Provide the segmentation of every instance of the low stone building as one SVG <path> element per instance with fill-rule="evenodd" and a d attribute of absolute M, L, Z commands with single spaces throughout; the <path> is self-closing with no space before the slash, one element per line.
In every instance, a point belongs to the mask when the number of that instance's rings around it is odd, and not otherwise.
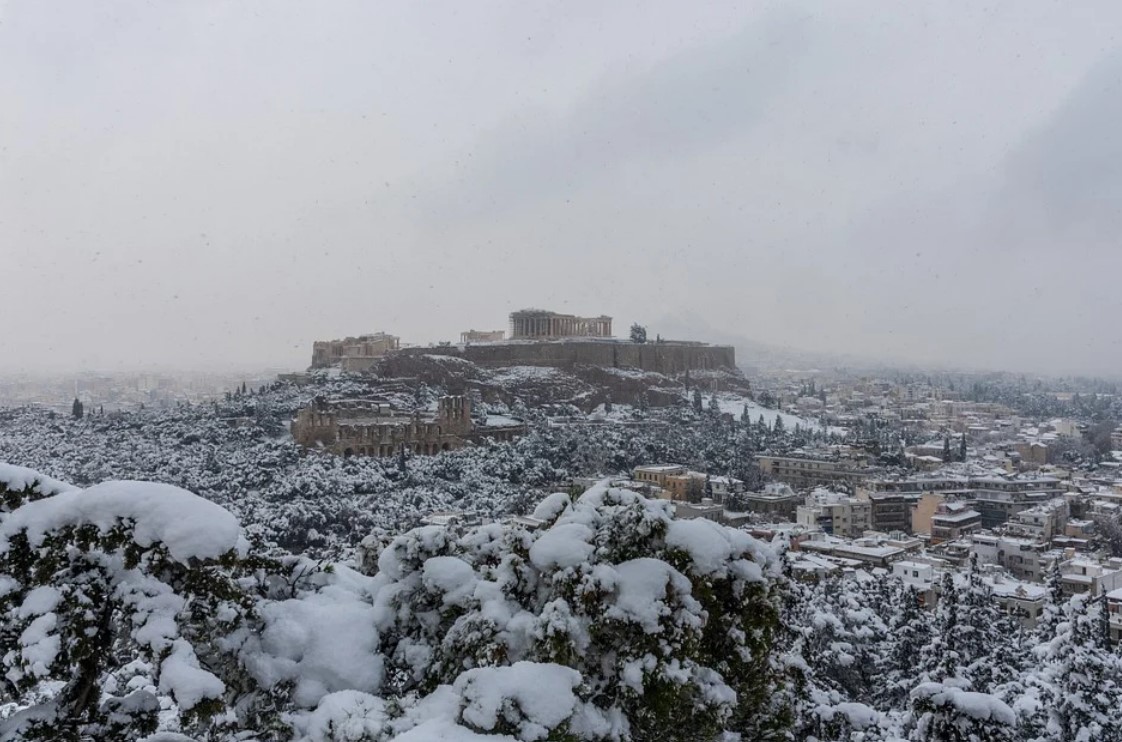
<path fill-rule="evenodd" d="M 506 421 L 500 425 L 475 425 L 472 420 L 470 399 L 463 396 L 445 396 L 439 400 L 435 413 L 405 412 L 395 409 L 386 401 L 377 399 L 347 400 L 315 403 L 299 411 L 291 426 L 292 437 L 303 446 L 346 456 L 352 455 L 390 457 L 405 451 L 417 455 L 432 455 L 458 449 L 470 442 L 482 439 L 510 440 L 525 432 L 525 425 L 516 421 Z"/>
<path fill-rule="evenodd" d="M 370 367 L 376 359 L 400 348 L 400 338 L 381 332 L 371 334 L 326 341 L 317 341 L 313 343 L 312 368 L 324 368 L 337 365 L 348 371 L 363 371 Z"/>
<path fill-rule="evenodd" d="M 501 342 L 505 340 L 505 330 L 482 331 L 472 329 L 461 333 L 460 340 L 461 344 L 468 344 L 476 342 Z"/>
<path fill-rule="evenodd" d="M 757 455 L 755 459 L 762 473 L 766 476 L 786 483 L 797 488 L 806 488 L 818 486 L 829 486 L 841 483 L 856 485 L 864 481 L 866 473 L 850 461 L 818 459 L 802 457 L 767 455 Z"/>
<path fill-rule="evenodd" d="M 773 521 L 795 521 L 798 506 L 804 502 L 804 498 L 796 493 L 788 486 L 779 482 L 767 483 L 759 492 L 747 492 L 740 499 L 744 504 L 746 510 Z"/>

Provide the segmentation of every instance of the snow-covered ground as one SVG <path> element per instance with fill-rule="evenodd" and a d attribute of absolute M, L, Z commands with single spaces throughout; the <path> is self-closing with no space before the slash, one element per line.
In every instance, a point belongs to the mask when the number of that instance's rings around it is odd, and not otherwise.
<path fill-rule="evenodd" d="M 739 420 L 746 406 L 754 423 L 762 415 L 769 426 L 774 426 L 774 422 L 777 417 L 782 419 L 784 427 L 790 430 L 797 424 L 801 427 L 821 430 L 822 426 L 817 422 L 801 417 L 762 406 L 749 398 L 736 395 L 718 394 L 717 399 L 719 407 L 722 413 L 732 415 Z M 708 397 L 705 397 L 705 404 L 708 405 Z"/>

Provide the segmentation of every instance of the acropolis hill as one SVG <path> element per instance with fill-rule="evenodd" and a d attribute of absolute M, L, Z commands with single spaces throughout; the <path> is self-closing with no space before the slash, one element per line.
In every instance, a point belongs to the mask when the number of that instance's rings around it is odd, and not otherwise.
<path fill-rule="evenodd" d="M 506 339 L 502 330 L 482 331 L 470 330 L 462 333 L 460 345 L 444 344 L 427 347 L 402 347 L 397 337 L 383 333 L 315 343 L 311 368 L 320 368 L 338 365 L 344 370 L 358 372 L 368 370 L 379 359 L 389 356 L 441 355 L 462 358 L 484 367 L 524 366 L 629 368 L 669 375 L 701 370 L 736 369 L 734 348 L 690 341 L 656 340 L 643 342 L 611 337 L 612 317 L 581 317 L 528 308 L 510 314 L 510 338 Z"/>

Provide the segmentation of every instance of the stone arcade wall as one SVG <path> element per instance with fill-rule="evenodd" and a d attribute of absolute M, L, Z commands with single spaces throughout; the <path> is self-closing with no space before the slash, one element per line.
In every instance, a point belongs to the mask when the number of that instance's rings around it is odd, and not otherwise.
<path fill-rule="evenodd" d="M 486 367 L 524 366 L 549 366 L 563 368 L 584 365 L 618 368 L 633 368 L 670 375 L 699 370 L 735 369 L 735 353 L 733 347 L 681 342 L 632 343 L 625 341 L 564 340 L 558 341 L 510 343 L 445 347 L 402 349 L 399 354 L 427 354 L 456 356 Z"/>

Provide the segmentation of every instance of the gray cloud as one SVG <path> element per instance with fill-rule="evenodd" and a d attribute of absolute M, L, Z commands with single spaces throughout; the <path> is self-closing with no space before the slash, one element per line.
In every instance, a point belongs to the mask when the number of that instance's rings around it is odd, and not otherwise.
<path fill-rule="evenodd" d="M 302 365 L 312 339 L 386 328 L 415 343 L 451 338 L 468 326 L 502 327 L 508 311 L 529 304 L 617 316 L 620 325 L 662 317 L 704 317 L 712 332 L 798 347 L 950 365 L 1115 372 L 1121 367 L 1118 247 L 1121 159 L 1118 42 L 1111 35 L 1122 10 L 1108 1 L 1063 8 L 1044 2 L 942 6 L 868 2 L 686 5 L 662 2 L 385 6 L 349 1 L 316 8 L 285 0 L 259 3 L 8 3 L 0 20 L 0 264 L 6 277 L 0 369 L 145 366 Z"/>
<path fill-rule="evenodd" d="M 795 6 L 777 10 L 714 43 L 691 47 L 631 75 L 609 74 L 566 109 L 555 111 L 543 106 L 514 111 L 507 120 L 481 136 L 445 188 L 436 190 L 431 205 L 434 218 L 488 218 L 496 214 L 517 212 L 540 200 L 563 198 L 593 184 L 614 183 L 620 172 L 634 165 L 688 158 L 741 136 L 766 116 L 770 102 L 783 92 L 785 84 L 805 54 L 809 16 Z"/>

